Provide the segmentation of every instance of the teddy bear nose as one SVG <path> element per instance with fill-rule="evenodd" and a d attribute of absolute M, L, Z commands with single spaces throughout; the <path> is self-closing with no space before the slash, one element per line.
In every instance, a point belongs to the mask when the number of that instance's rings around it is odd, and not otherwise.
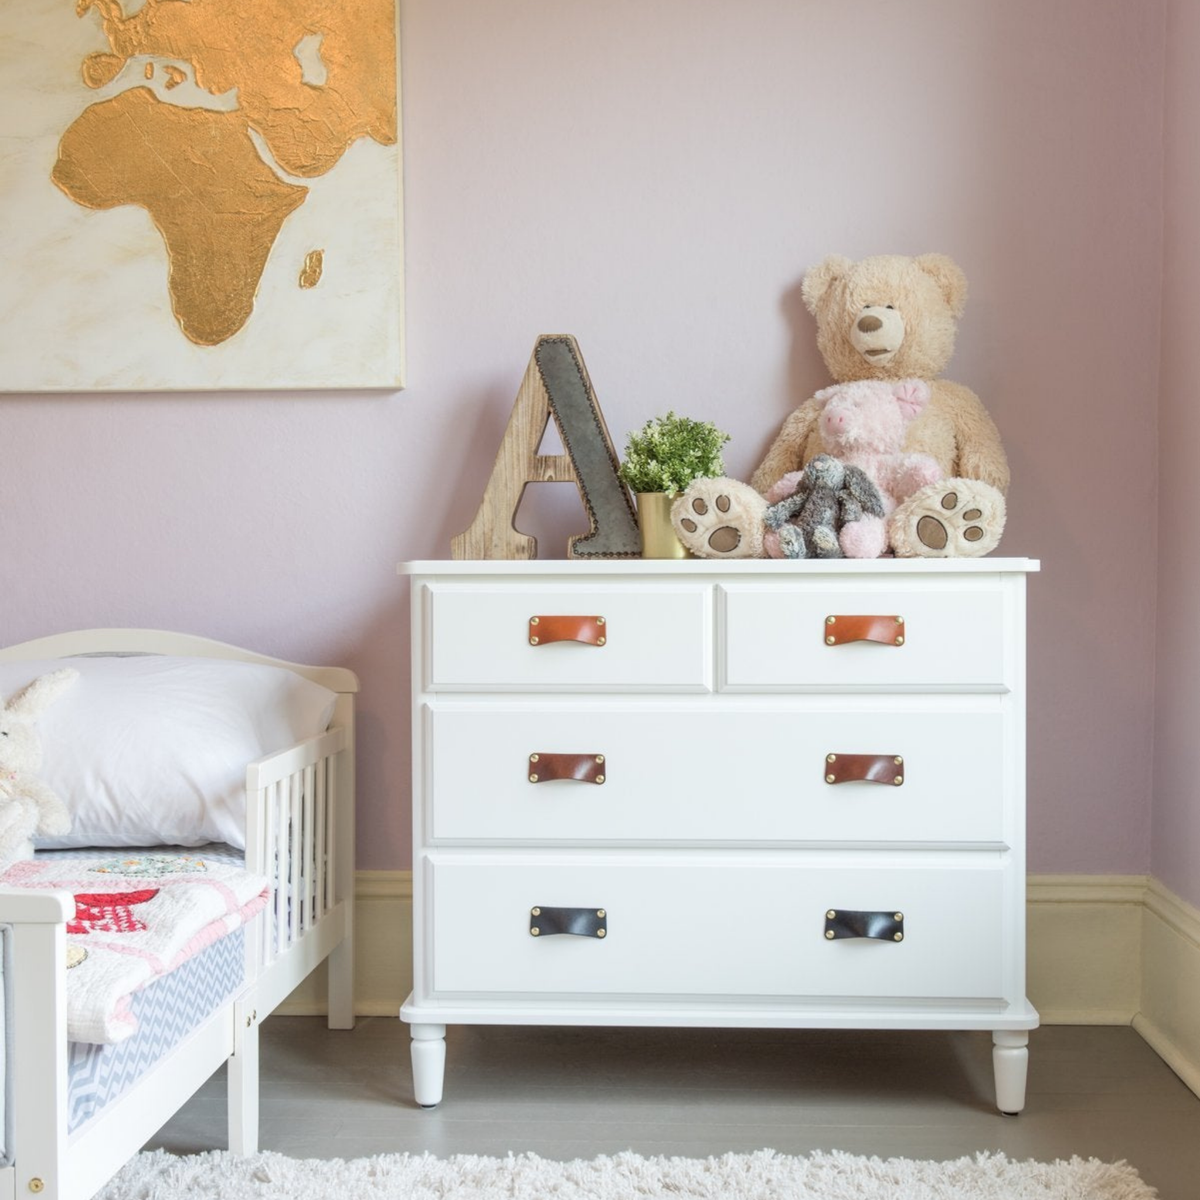
<path fill-rule="evenodd" d="M 869 314 L 861 317 L 857 324 L 857 328 L 864 333 L 869 333 L 877 331 L 882 327 L 882 322 L 878 317 Z"/>

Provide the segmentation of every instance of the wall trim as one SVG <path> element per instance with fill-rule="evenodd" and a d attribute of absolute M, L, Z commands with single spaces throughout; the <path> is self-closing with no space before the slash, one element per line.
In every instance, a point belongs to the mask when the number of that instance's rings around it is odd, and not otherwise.
<path fill-rule="evenodd" d="M 1143 914 L 1142 949 L 1142 991 L 1140 1008 L 1131 1024 L 1195 1094 L 1200 1095 L 1200 923 L 1200 910 L 1169 891 L 1161 882 L 1150 879 Z"/>
<path fill-rule="evenodd" d="M 1193 1091 L 1200 1092 L 1200 912 L 1148 875 L 1033 875 L 1027 879 L 1027 991 L 1044 1024 L 1132 1025 Z M 357 1015 L 397 1017 L 400 1004 L 411 989 L 412 871 L 359 871 L 355 883 L 356 945 L 355 993 Z M 323 967 L 290 996 L 278 1011 L 287 1015 L 318 1015 L 326 1012 Z"/>

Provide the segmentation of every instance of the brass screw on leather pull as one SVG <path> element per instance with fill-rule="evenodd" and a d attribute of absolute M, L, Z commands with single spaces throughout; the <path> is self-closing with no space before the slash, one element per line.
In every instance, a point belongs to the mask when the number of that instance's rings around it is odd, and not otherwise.
<path fill-rule="evenodd" d="M 894 914 L 894 919 L 898 922 L 903 921 L 903 914 L 898 912 Z"/>
<path fill-rule="evenodd" d="M 831 920 L 836 918 L 836 910 L 829 910 L 826 914 L 826 918 Z"/>
<path fill-rule="evenodd" d="M 606 930 L 602 928 L 597 931 L 596 937 L 600 938 L 604 938 L 606 935 Z"/>
<path fill-rule="evenodd" d="M 530 932 L 531 936 L 539 936 L 540 931 L 538 927 L 531 927 Z"/>
<path fill-rule="evenodd" d="M 533 783 L 537 783 L 540 777 L 536 774 L 529 774 L 529 781 Z"/>
<path fill-rule="evenodd" d="M 904 936 L 902 932 L 898 932 L 894 934 L 894 941 L 899 942 L 903 940 Z"/>
<path fill-rule="evenodd" d="M 830 930 L 826 930 L 825 935 L 826 939 L 831 940 L 835 937 L 834 931 Z"/>
<path fill-rule="evenodd" d="M 597 785 L 602 785 L 605 781 L 605 775 L 601 774 L 597 775 L 595 781 Z"/>
<path fill-rule="evenodd" d="M 539 625 L 539 618 L 535 616 L 530 618 L 530 627 Z M 539 639 L 535 636 L 531 635 L 529 639 L 531 645 L 535 645 L 539 644 Z"/>
<path fill-rule="evenodd" d="M 596 912 L 597 917 L 603 919 L 606 915 L 606 910 L 601 909 Z"/>

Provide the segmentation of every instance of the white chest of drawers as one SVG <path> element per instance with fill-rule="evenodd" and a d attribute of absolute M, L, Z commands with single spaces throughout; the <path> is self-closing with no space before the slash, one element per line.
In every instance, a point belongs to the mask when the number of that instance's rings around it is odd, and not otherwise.
<path fill-rule="evenodd" d="M 997 1107 L 1015 1113 L 1024 1106 L 1028 1032 L 1039 1022 L 1025 995 L 1025 576 L 1039 565 L 1026 559 L 777 562 L 633 561 L 431 562 L 404 564 L 412 598 L 414 881 L 414 990 L 400 1012 L 411 1027 L 415 1097 L 424 1106 L 442 1099 L 446 1024 L 465 1023 L 811 1028 L 980 1029 L 993 1031 Z"/>

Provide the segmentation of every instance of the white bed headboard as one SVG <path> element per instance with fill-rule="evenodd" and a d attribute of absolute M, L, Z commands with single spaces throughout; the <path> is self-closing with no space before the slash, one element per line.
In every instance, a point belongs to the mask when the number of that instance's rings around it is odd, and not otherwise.
<path fill-rule="evenodd" d="M 290 662 L 199 636 L 159 630 L 108 628 L 66 632 L 0 648 L 0 660 L 46 659 L 91 654 L 156 654 L 233 659 L 282 667 L 342 694 L 357 694 L 359 687 L 357 676 L 347 668 L 315 666 Z"/>

